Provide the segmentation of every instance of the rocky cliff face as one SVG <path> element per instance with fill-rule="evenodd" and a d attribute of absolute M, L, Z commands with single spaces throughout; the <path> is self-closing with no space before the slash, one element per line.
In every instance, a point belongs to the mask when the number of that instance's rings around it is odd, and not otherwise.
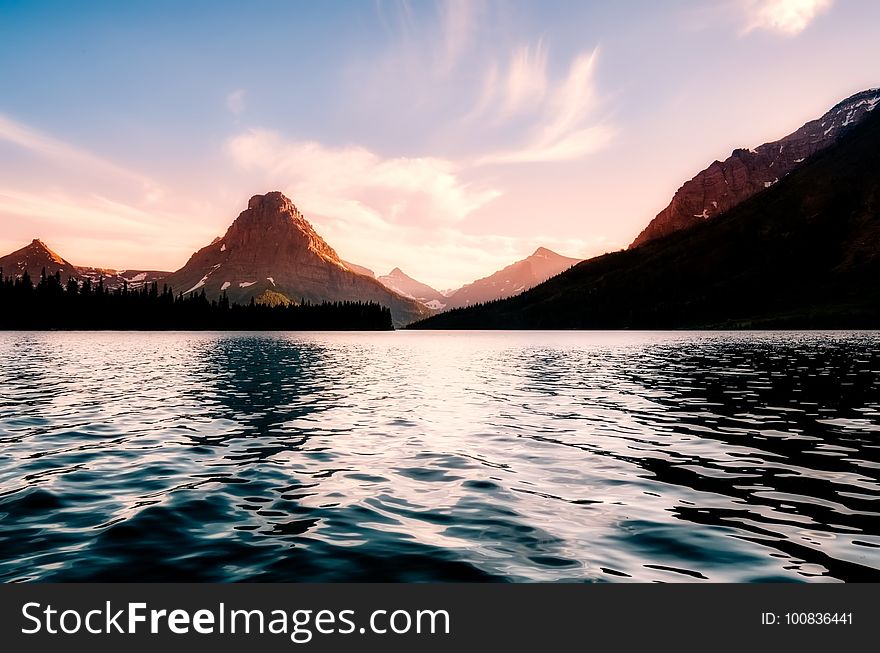
<path fill-rule="evenodd" d="M 516 262 L 489 276 L 466 285 L 447 296 L 447 309 L 469 306 L 480 303 L 513 296 L 541 283 L 580 262 L 580 259 L 566 257 L 540 246 L 534 253 L 525 259 Z"/>
<path fill-rule="evenodd" d="M 396 325 L 403 325 L 430 314 L 430 310 L 417 302 L 390 290 L 374 279 L 353 271 L 321 237 L 288 198 L 278 191 L 250 198 L 247 210 L 243 211 L 228 229 L 225 235 L 193 254 L 185 266 L 164 280 L 175 292 L 190 293 L 204 291 L 209 298 L 217 298 L 225 291 L 232 303 L 247 303 L 252 298 L 270 303 L 286 300 L 293 301 L 373 301 L 390 308 Z"/>
<path fill-rule="evenodd" d="M 62 283 L 66 284 L 69 277 L 80 281 L 80 276 L 77 268 L 53 251 L 42 241 L 35 238 L 30 244 L 18 250 L 0 258 L 0 267 L 3 277 L 21 277 L 26 270 L 34 283 L 38 283 L 43 270 L 50 276 L 60 271 Z"/>
<path fill-rule="evenodd" d="M 845 133 L 864 119 L 880 102 L 880 88 L 858 93 L 838 104 L 819 119 L 809 122 L 793 133 L 777 141 L 766 143 L 754 149 L 737 149 L 723 162 L 715 161 L 679 189 L 668 206 L 656 216 L 631 244 L 630 248 L 694 225 L 723 213 L 767 188 L 772 186 L 814 154 L 834 143 Z"/>

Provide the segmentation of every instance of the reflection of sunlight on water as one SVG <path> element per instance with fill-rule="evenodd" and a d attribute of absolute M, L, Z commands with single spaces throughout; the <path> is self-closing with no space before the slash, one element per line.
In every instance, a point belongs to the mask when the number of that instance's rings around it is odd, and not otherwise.
<path fill-rule="evenodd" d="M 309 580 L 478 580 L 488 578 L 520 580 L 876 580 L 880 571 L 880 528 L 875 504 L 880 494 L 880 385 L 875 334 L 571 332 L 406 332 L 299 334 L 119 333 L 0 333 L 0 538 L 2 579 L 126 578 L 135 562 L 146 578 Z"/>

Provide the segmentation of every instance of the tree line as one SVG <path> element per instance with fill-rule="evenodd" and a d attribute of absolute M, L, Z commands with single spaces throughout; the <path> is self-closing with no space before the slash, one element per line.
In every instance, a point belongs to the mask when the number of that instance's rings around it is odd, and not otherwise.
<path fill-rule="evenodd" d="M 209 300 L 204 293 L 174 294 L 166 284 L 160 292 L 157 282 L 132 290 L 126 285 L 112 290 L 105 287 L 101 278 L 96 284 L 87 279 L 80 282 L 71 277 L 64 285 L 59 272 L 48 276 L 45 268 L 36 284 L 26 270 L 21 276 L 5 277 L 0 267 L 0 329 L 127 330 L 389 330 L 393 329 L 390 309 L 374 302 L 332 302 L 291 304 L 270 306 L 252 301 L 244 305 L 230 303 L 225 291 L 219 299 Z"/>

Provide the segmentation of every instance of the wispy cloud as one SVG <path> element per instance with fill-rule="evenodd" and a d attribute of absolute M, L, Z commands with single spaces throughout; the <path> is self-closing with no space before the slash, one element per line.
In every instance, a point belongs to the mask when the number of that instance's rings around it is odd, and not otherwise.
<path fill-rule="evenodd" d="M 448 0 L 440 5 L 441 16 L 443 25 L 440 42 L 442 46 L 437 59 L 438 72 L 447 73 L 454 69 L 459 63 L 471 44 L 476 33 L 479 17 L 483 9 L 482 3 L 477 0 Z"/>
<path fill-rule="evenodd" d="M 545 71 L 547 55 L 529 56 L 520 50 L 515 55 L 508 82 L 506 95 L 501 101 L 500 113 L 504 115 L 514 101 L 520 106 L 525 99 L 538 99 L 535 119 L 528 131 L 528 139 L 515 148 L 487 154 L 477 158 L 477 164 L 516 163 L 562 161 L 580 158 L 606 146 L 617 132 L 613 126 L 605 122 L 595 120 L 594 116 L 597 102 L 594 75 L 598 53 L 597 49 L 587 53 L 582 53 L 573 60 L 566 77 L 548 89 Z M 486 84 L 497 84 L 497 78 L 490 76 Z"/>
<path fill-rule="evenodd" d="M 238 89 L 233 91 L 227 95 L 226 102 L 227 107 L 230 112 L 237 115 L 242 113 L 246 107 L 246 91 L 243 89 Z"/>
<path fill-rule="evenodd" d="M 158 201 L 163 196 L 163 190 L 157 182 L 142 174 L 128 169 L 85 149 L 70 144 L 0 114 L 0 141 L 5 141 L 39 155 L 74 167 L 79 170 L 88 169 L 98 174 L 107 175 L 137 184 L 144 193 L 144 199 L 148 201 Z"/>
<path fill-rule="evenodd" d="M 455 151 L 455 159 L 470 165 L 555 162 L 580 159 L 606 146 L 617 132 L 607 119 L 597 116 L 600 105 L 595 76 L 598 49 L 577 52 L 567 60 L 554 59 L 551 34 L 531 34 L 532 26 L 520 23 L 509 3 L 471 0 L 458 0 L 436 4 L 437 10 L 406 2 L 379 3 L 380 14 L 388 31 L 388 46 L 376 60 L 360 62 L 350 79 L 365 99 L 360 105 L 376 109 L 376 120 L 386 120 L 390 111 L 396 114 L 402 130 L 418 135 L 426 132 L 451 136 L 445 143 L 440 135 L 433 147 Z"/>
<path fill-rule="evenodd" d="M 98 232 L 116 229 L 131 235 L 136 238 L 140 235 L 158 233 L 159 227 L 157 223 L 159 216 L 156 212 L 139 209 L 97 194 L 82 194 L 60 193 L 56 191 L 40 193 L 22 191 L 14 188 L 0 188 L 0 214 L 13 215 L 20 217 L 37 218 L 46 223 L 58 225 L 75 224 L 83 229 Z"/>
<path fill-rule="evenodd" d="M 436 10 L 431 12 L 431 20 L 427 23 L 419 18 L 418 13 L 409 0 L 377 0 L 376 5 L 379 17 L 394 45 L 395 52 L 391 54 L 392 60 L 398 53 L 405 61 L 418 63 L 423 72 L 427 71 L 433 77 L 450 75 L 471 50 L 477 36 L 481 21 L 487 12 L 488 0 L 448 0 L 436 4 Z"/>
<path fill-rule="evenodd" d="M 503 111 L 506 115 L 512 115 L 524 109 L 533 107 L 540 104 L 545 96 L 547 84 L 547 51 L 542 40 L 534 45 L 523 45 L 516 49 L 512 56 L 506 82 L 504 86 Z M 494 79 L 489 83 L 495 83 Z"/>
<path fill-rule="evenodd" d="M 759 29 L 773 31 L 792 36 L 800 33 L 821 13 L 831 7 L 833 0 L 742 0 L 743 8 L 746 14 L 745 34 Z"/>

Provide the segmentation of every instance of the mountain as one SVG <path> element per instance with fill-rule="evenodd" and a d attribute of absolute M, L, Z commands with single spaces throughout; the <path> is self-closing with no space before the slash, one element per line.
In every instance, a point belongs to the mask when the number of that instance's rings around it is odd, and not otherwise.
<path fill-rule="evenodd" d="M 832 145 L 851 129 L 865 119 L 880 102 L 880 88 L 858 93 L 842 101 L 820 118 L 809 122 L 793 133 L 779 140 L 764 144 L 754 149 L 737 149 L 723 162 L 716 161 L 678 189 L 669 205 L 652 220 L 631 244 L 631 248 L 718 216 L 776 183 L 816 153 Z"/>
<path fill-rule="evenodd" d="M 470 283 L 446 296 L 447 309 L 458 308 L 512 296 L 541 283 L 580 262 L 580 259 L 566 257 L 540 246 L 533 254 L 522 260 L 516 262 L 489 276 Z"/>
<path fill-rule="evenodd" d="M 134 290 L 153 283 L 160 282 L 172 273 L 166 271 L 146 270 L 118 270 L 107 268 L 100 268 L 84 266 L 76 266 L 80 279 L 89 279 L 94 284 L 98 283 L 102 278 L 105 288 L 112 290 L 123 287 L 127 285 L 129 289 Z"/>
<path fill-rule="evenodd" d="M 28 245 L 0 258 L 0 267 L 3 277 L 22 276 L 26 270 L 35 284 L 39 281 L 44 268 L 49 276 L 53 275 L 57 272 L 61 273 L 62 283 L 67 283 L 68 278 L 81 279 L 77 268 L 53 251 L 43 242 L 43 241 L 35 239 Z"/>
<path fill-rule="evenodd" d="M 388 288 L 400 294 L 414 299 L 434 310 L 442 310 L 447 305 L 447 299 L 443 294 L 431 287 L 414 279 L 406 274 L 398 267 L 393 269 L 389 274 L 378 277 L 379 281 Z"/>
<path fill-rule="evenodd" d="M 217 298 L 225 291 L 232 303 L 246 303 L 253 299 L 265 303 L 312 301 L 357 301 L 374 302 L 390 307 L 395 325 L 399 326 L 430 315 L 431 311 L 416 301 L 393 292 L 374 279 L 352 271 L 320 236 L 289 199 L 278 191 L 252 197 L 246 210 L 237 217 L 223 236 L 193 254 L 185 266 L 163 280 L 177 293 L 205 292 L 209 298 Z"/>
<path fill-rule="evenodd" d="M 420 328 L 724 328 L 880 328 L 880 110 L 772 186 L 713 219 L 634 248 L 593 258 L 521 295 L 484 306 L 443 313 L 413 326 Z"/>
<path fill-rule="evenodd" d="M 168 276 L 169 272 L 149 270 L 121 270 L 73 265 L 51 249 L 42 240 L 34 239 L 29 245 L 10 254 L 0 258 L 0 267 L 3 271 L 3 276 L 21 276 L 26 269 L 34 282 L 38 282 L 43 269 L 50 275 L 60 270 L 63 284 L 71 277 L 80 282 L 87 279 L 96 285 L 103 278 L 104 287 L 110 290 L 121 288 L 127 283 L 130 289 L 135 289 Z"/>

